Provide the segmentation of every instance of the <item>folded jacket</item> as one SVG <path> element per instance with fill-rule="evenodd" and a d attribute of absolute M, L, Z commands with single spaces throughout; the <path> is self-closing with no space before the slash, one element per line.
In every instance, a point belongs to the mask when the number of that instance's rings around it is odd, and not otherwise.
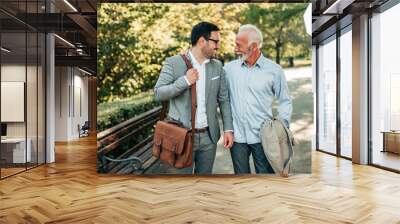
<path fill-rule="evenodd" d="M 288 175 L 290 171 L 290 166 L 292 161 L 293 155 L 294 138 L 290 130 L 285 126 L 283 121 L 277 118 L 268 119 L 263 122 L 260 132 L 260 136 L 263 148 L 266 156 L 274 171 L 278 175 L 283 174 Z"/>

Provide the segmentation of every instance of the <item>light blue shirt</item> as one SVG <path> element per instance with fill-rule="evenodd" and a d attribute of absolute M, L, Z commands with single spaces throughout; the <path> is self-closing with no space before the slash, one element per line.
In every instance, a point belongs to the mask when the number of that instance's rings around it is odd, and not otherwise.
<path fill-rule="evenodd" d="M 252 67 L 248 67 L 246 63 L 241 58 L 230 62 L 224 66 L 229 87 L 230 98 L 233 118 L 234 134 L 235 142 L 242 143 L 253 144 L 261 142 L 260 135 L 260 129 L 264 120 L 273 118 L 272 109 L 272 103 L 274 99 L 278 100 L 278 117 L 289 127 L 292 110 L 292 102 L 289 91 L 282 67 L 261 55 Z"/>

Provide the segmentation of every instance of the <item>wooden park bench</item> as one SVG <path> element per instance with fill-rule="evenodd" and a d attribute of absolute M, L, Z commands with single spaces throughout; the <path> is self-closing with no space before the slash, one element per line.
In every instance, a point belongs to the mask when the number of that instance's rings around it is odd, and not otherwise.
<path fill-rule="evenodd" d="M 98 158 L 98 170 L 102 173 L 112 173 L 123 174 L 130 173 L 139 174 L 143 173 L 157 161 L 157 158 L 152 156 L 153 131 L 148 137 L 146 137 L 141 141 L 128 149 L 121 154 L 113 157 L 108 156 L 120 147 L 127 144 L 131 141 L 135 140 L 135 137 L 146 130 L 153 127 L 158 120 L 159 120 L 162 108 L 158 107 L 153 109 L 128 120 L 103 131 L 97 134 L 97 138 L 98 150 L 97 154 Z"/>

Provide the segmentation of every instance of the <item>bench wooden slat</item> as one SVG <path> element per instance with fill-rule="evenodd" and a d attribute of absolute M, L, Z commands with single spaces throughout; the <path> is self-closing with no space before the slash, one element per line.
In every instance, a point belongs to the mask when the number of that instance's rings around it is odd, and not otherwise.
<path fill-rule="evenodd" d="M 101 154 L 105 154 L 117 148 L 120 144 L 130 140 L 130 138 L 149 126 L 150 126 L 157 122 L 158 118 L 154 118 L 156 119 L 151 120 L 142 126 L 135 129 L 128 134 L 110 144 L 100 149 L 99 149 L 98 153 Z"/>
<path fill-rule="evenodd" d="M 119 159 L 127 158 L 136 154 L 138 151 L 142 149 L 147 145 L 152 142 L 153 138 L 153 135 L 150 136 L 142 141 L 136 145 L 132 147 L 116 158 Z M 111 163 L 113 164 L 109 164 L 109 170 L 111 170 L 119 164 L 117 163 Z"/>
<path fill-rule="evenodd" d="M 101 140 L 107 136 L 112 134 L 117 131 L 132 123 L 139 121 L 148 116 L 155 113 L 161 113 L 161 111 L 162 107 L 160 106 L 141 114 L 130 119 L 112 127 L 101 132 L 97 134 L 97 137 L 98 141 Z"/>
<path fill-rule="evenodd" d="M 142 154 L 147 151 L 151 151 L 149 152 L 151 153 L 152 142 L 150 142 L 138 151 L 134 153 L 131 155 L 129 156 L 134 156 L 138 157 L 144 161 L 145 158 L 143 158 Z M 110 170 L 110 173 L 120 173 L 120 170 L 129 165 L 129 163 L 120 163 L 115 166 L 115 167 Z"/>
<path fill-rule="evenodd" d="M 142 174 L 146 172 L 146 170 L 150 168 L 150 167 L 159 159 L 155 157 L 151 157 L 150 159 L 146 161 L 143 165 L 143 169 L 141 170 L 135 171 L 134 174 Z"/>
<path fill-rule="evenodd" d="M 144 161 L 145 161 L 143 165 L 142 164 L 142 169 L 138 170 L 132 172 L 132 168 L 128 166 L 125 166 L 120 170 L 115 173 L 120 174 L 125 174 L 129 172 L 130 173 L 137 174 L 141 174 L 145 172 L 157 159 L 157 158 L 152 156 L 152 154 L 151 150 L 144 150 L 144 151 L 140 156 L 140 158 Z M 152 143 L 149 148 L 151 149 Z"/>
<path fill-rule="evenodd" d="M 136 128 L 139 126 L 143 126 L 143 123 L 150 120 L 158 119 L 161 116 L 157 113 L 153 114 L 151 114 L 147 117 L 146 117 L 139 121 L 132 123 L 118 131 L 114 132 L 114 133 L 109 135 L 98 141 L 98 148 L 100 149 L 113 142 L 124 136 L 130 132 L 131 130 Z"/>

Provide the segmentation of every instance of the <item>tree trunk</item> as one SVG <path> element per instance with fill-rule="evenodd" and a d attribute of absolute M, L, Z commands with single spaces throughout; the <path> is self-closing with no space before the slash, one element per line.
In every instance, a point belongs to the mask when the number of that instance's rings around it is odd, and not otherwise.
<path fill-rule="evenodd" d="M 281 50 L 282 46 L 281 37 L 283 26 L 281 26 L 279 30 L 279 34 L 276 42 L 275 43 L 276 59 L 275 59 L 277 64 L 280 64 L 281 56 Z"/>
<path fill-rule="evenodd" d="M 293 57 L 289 57 L 288 59 L 289 65 L 289 67 L 294 67 L 294 58 Z"/>
<path fill-rule="evenodd" d="M 276 59 L 275 59 L 277 64 L 280 64 L 281 54 L 281 44 L 279 40 L 278 41 L 277 43 L 276 41 L 275 47 L 276 55 Z"/>

